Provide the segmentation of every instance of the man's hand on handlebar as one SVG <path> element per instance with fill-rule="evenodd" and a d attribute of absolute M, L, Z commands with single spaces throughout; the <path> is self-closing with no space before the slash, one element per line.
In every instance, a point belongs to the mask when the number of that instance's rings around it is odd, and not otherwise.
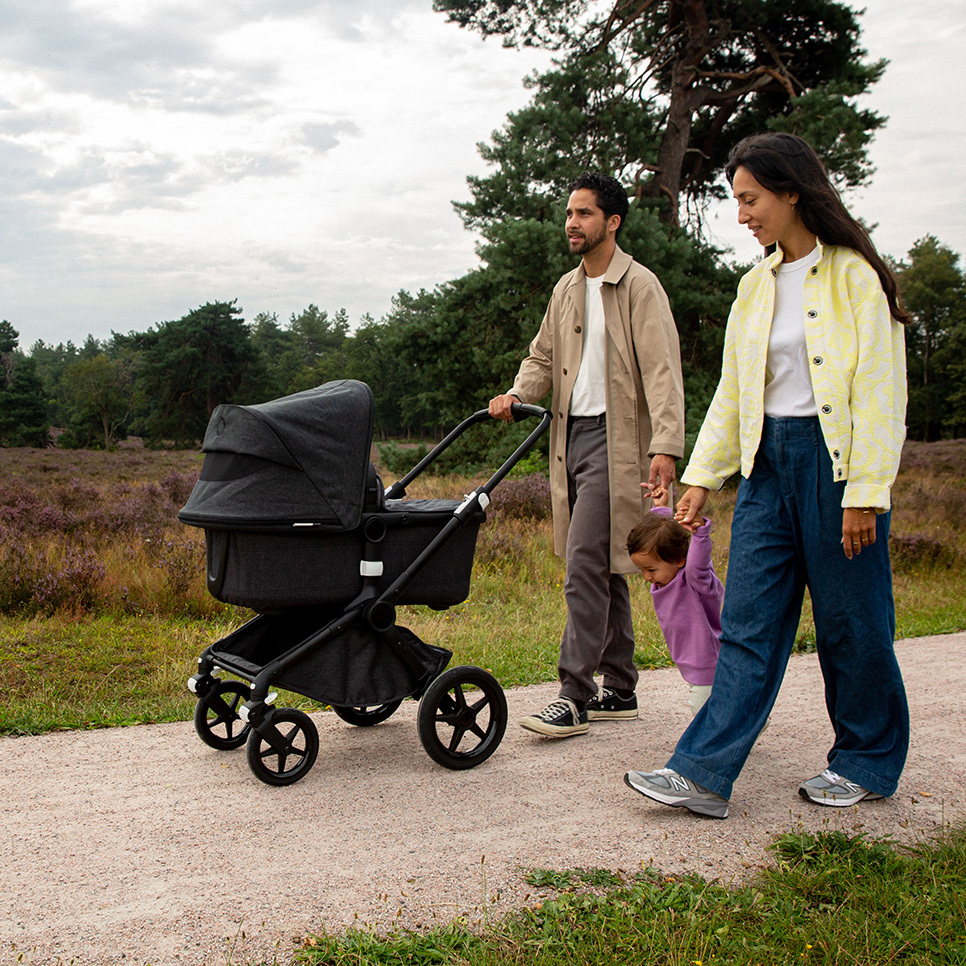
<path fill-rule="evenodd" d="M 513 416 L 511 410 L 512 405 L 520 402 L 519 398 L 511 394 L 503 394 L 497 396 L 490 400 L 488 410 L 491 417 L 507 421 L 513 420 Z"/>

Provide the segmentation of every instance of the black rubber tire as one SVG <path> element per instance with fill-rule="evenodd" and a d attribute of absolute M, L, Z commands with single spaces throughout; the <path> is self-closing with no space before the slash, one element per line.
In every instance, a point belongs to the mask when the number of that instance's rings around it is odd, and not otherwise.
<path fill-rule="evenodd" d="M 504 735 L 508 716 L 505 694 L 497 681 L 488 671 L 472 666 L 459 666 L 448 670 L 434 680 L 421 699 L 417 715 L 418 734 L 426 751 L 433 760 L 448 768 L 458 770 L 474 767 L 489 758 L 499 745 Z M 466 691 L 480 693 L 468 702 Z"/>
<path fill-rule="evenodd" d="M 251 727 L 242 720 L 238 712 L 239 707 L 249 700 L 251 692 L 249 686 L 239 681 L 231 680 L 218 680 L 207 693 L 198 699 L 194 713 L 195 730 L 202 741 L 211 747 L 220 750 L 236 749 L 246 742 Z"/>
<path fill-rule="evenodd" d="M 296 709 L 274 709 L 267 714 L 266 723 L 273 729 L 280 747 L 275 746 L 256 730 L 252 730 L 248 738 L 247 758 L 250 769 L 263 783 L 279 786 L 290 785 L 300 780 L 313 766 L 319 750 L 319 737 L 316 727 L 308 715 Z"/>
<path fill-rule="evenodd" d="M 332 706 L 334 712 L 343 720 L 352 725 L 363 727 L 373 726 L 389 718 L 398 709 L 402 702 L 401 700 L 374 706 L 351 707 L 345 706 Z"/>

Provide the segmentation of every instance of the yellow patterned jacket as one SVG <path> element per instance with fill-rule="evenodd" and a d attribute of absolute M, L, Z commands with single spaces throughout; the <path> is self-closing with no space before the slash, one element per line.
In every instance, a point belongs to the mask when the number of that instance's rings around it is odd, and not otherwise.
<path fill-rule="evenodd" d="M 806 278 L 804 291 L 805 333 L 810 373 L 821 428 L 832 462 L 835 481 L 846 481 L 842 507 L 874 507 L 882 513 L 891 507 L 890 496 L 905 435 L 906 386 L 903 326 L 892 318 L 876 271 L 857 253 L 849 248 L 819 245 L 821 256 Z M 681 482 L 716 490 L 737 470 L 749 477 L 761 437 L 767 348 L 774 309 L 776 267 L 783 257 L 780 248 L 741 278 L 726 330 L 721 378 Z"/>

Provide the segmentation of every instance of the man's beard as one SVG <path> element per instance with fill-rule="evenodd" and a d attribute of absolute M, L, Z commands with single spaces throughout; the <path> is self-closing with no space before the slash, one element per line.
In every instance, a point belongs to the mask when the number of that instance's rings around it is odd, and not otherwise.
<path fill-rule="evenodd" d="M 606 240 L 606 228 L 602 228 L 600 232 L 596 235 L 586 235 L 582 238 L 575 239 L 568 236 L 571 254 L 585 255 L 591 252 Z M 578 247 L 573 247 L 576 241 Z"/>

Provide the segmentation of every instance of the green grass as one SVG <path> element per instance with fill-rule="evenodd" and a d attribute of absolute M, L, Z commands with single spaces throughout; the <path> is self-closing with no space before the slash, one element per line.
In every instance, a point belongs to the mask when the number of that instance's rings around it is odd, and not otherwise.
<path fill-rule="evenodd" d="M 772 847 L 775 863 L 733 888 L 694 877 L 667 876 L 652 867 L 623 881 L 609 870 L 529 871 L 528 882 L 555 893 L 554 897 L 473 930 L 461 921 L 425 932 L 399 931 L 383 936 L 364 930 L 310 937 L 296 957 L 297 963 L 333 966 L 397 966 L 438 963 L 460 966 L 559 966 L 563 964 L 614 966 L 637 963 L 653 966 L 791 966 L 795 964 L 882 966 L 889 963 L 966 965 L 966 829 L 947 829 L 935 840 L 909 848 L 832 831 L 818 835 L 792 833 L 779 837 Z"/>

